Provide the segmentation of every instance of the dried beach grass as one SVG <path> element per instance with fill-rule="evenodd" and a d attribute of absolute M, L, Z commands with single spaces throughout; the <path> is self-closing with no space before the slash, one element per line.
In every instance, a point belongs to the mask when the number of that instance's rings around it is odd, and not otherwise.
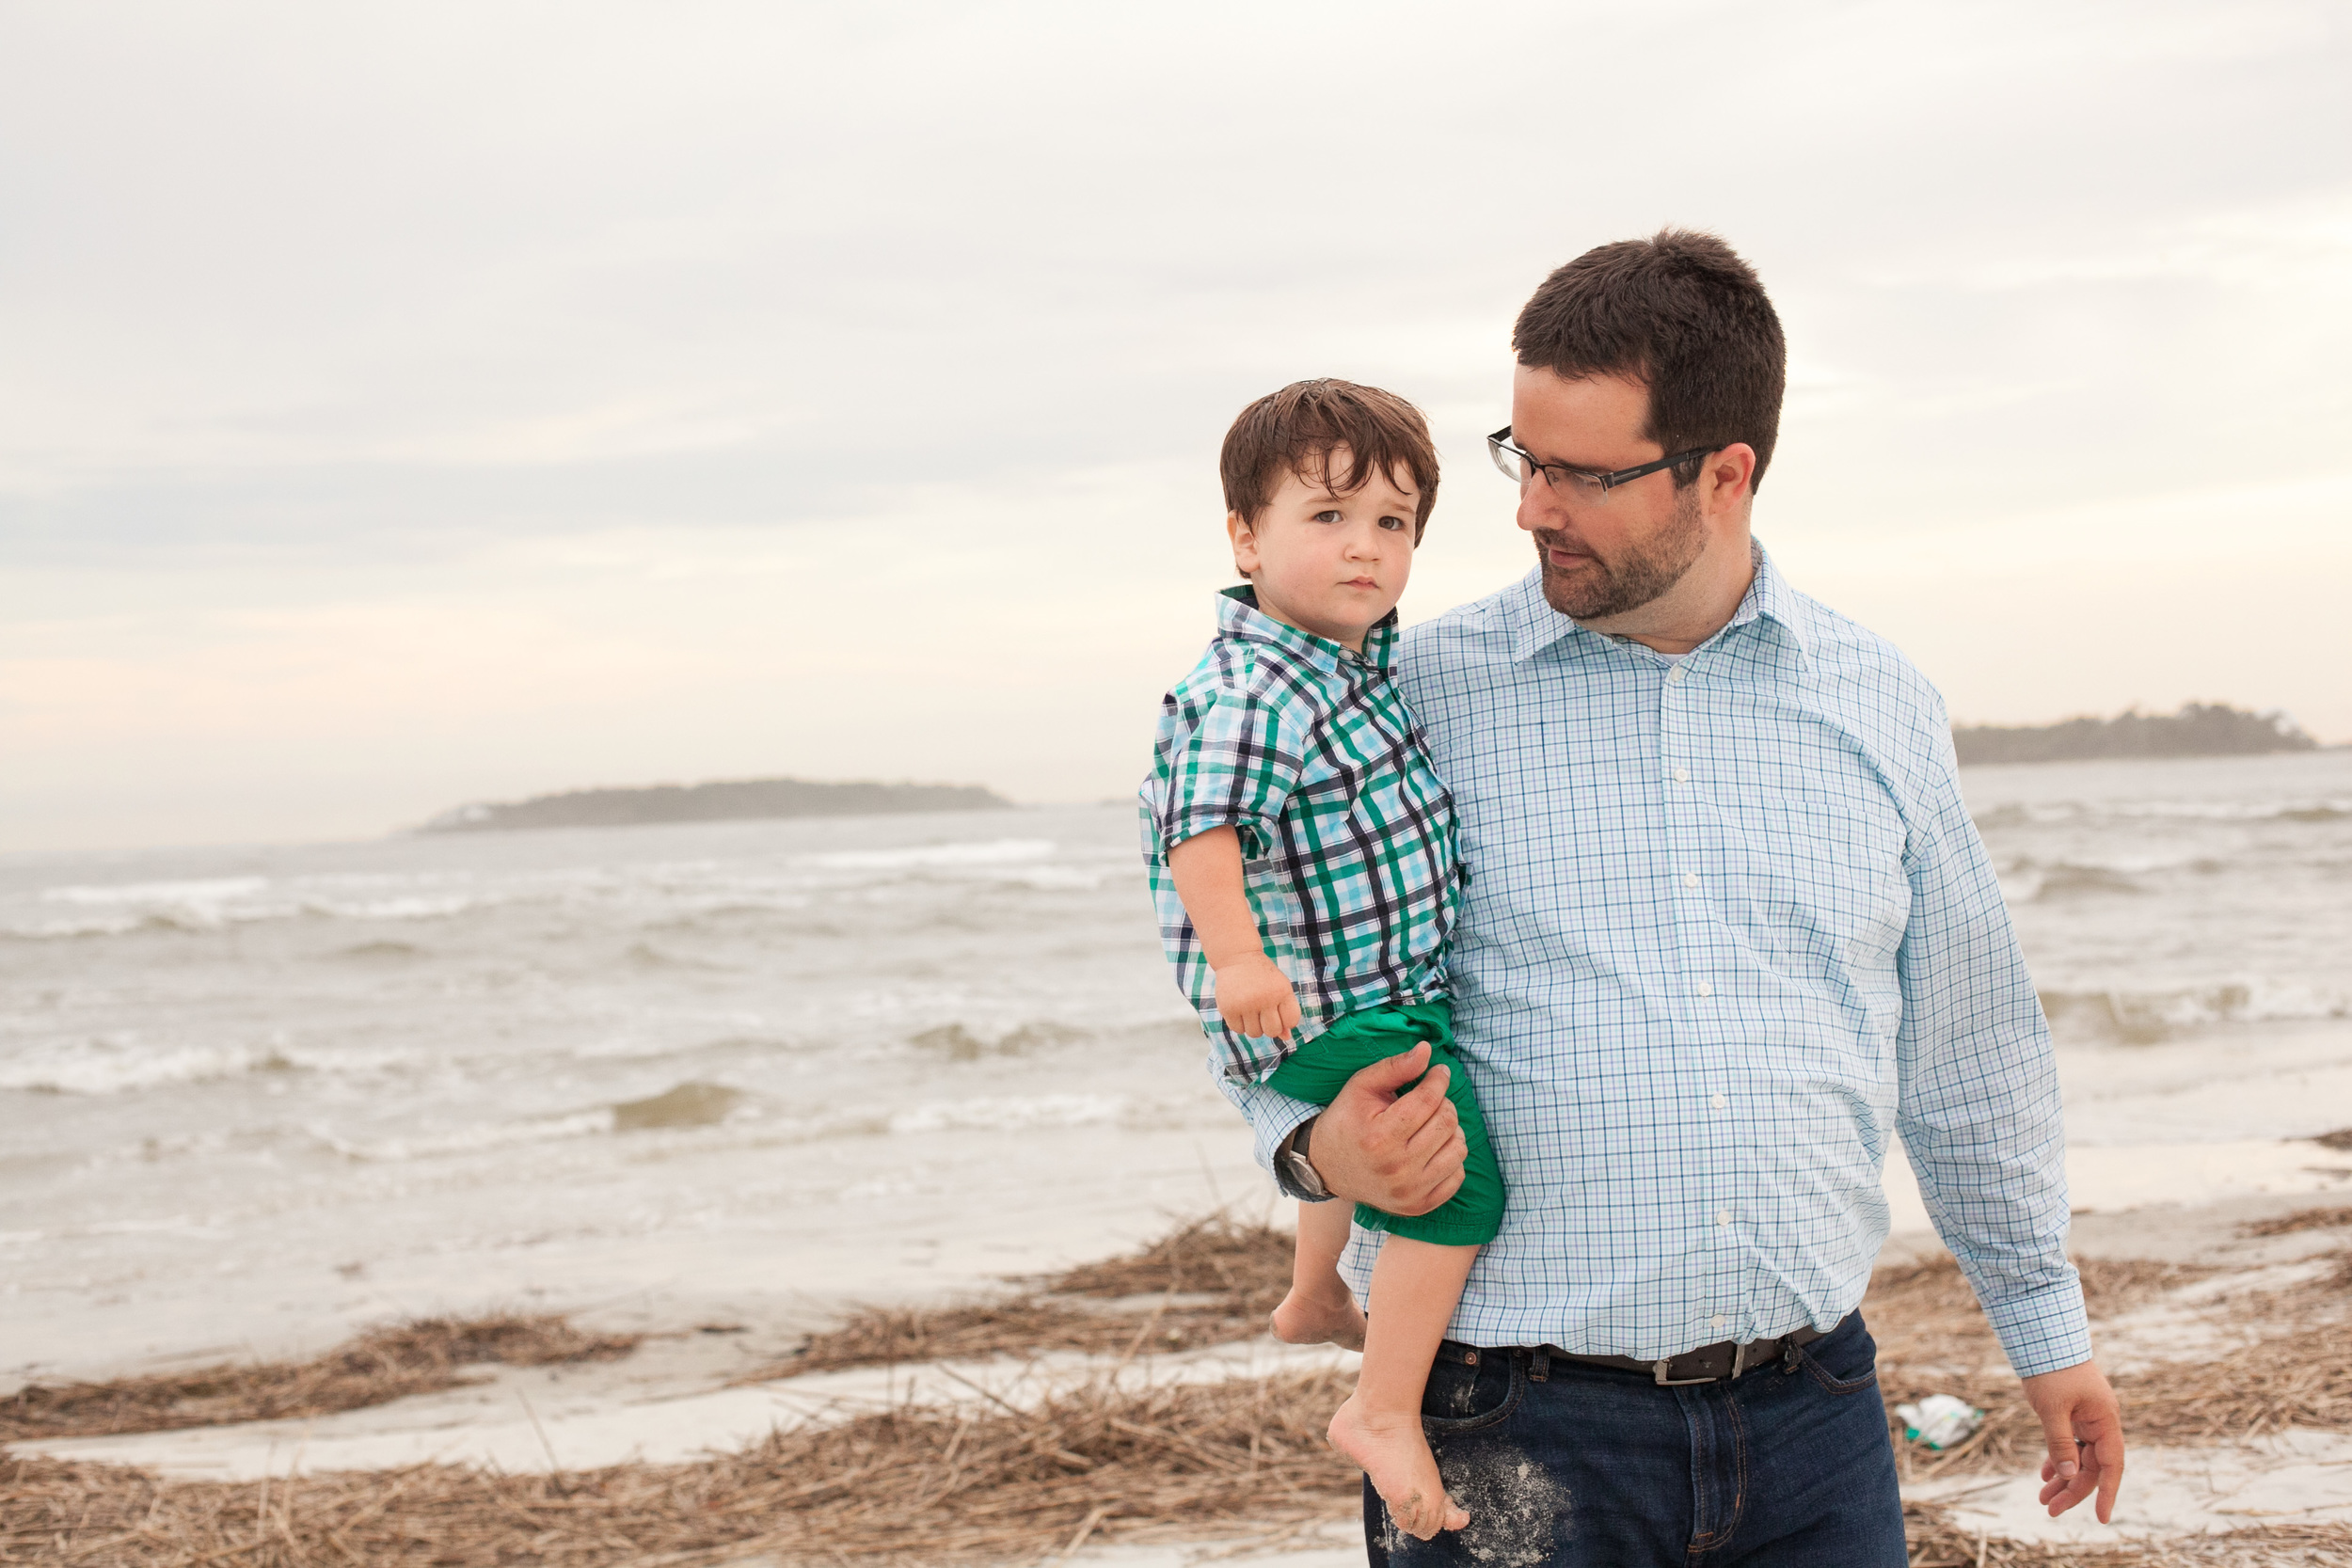
<path fill-rule="evenodd" d="M 2153 1369 L 2115 1379 L 2130 1434 L 2142 1443 L 2192 1443 L 2268 1435 L 2291 1426 L 2318 1431 L 2352 1432 L 2352 1323 L 2339 1319 L 2262 1340 L 2207 1361 Z"/>
<path fill-rule="evenodd" d="M 1136 1390 L 1102 1381 L 1054 1395 L 1032 1409 L 905 1406 L 776 1433 L 750 1450 L 685 1465 L 633 1464 L 548 1476 L 512 1476 L 448 1466 L 319 1475 L 262 1483 L 167 1482 L 122 1466 L 0 1458 L 0 1563 L 69 1561 L 95 1568 L 187 1568 L 410 1562 L 469 1568 L 544 1561 L 555 1568 L 655 1561 L 685 1568 L 756 1556 L 778 1562 L 877 1565 L 1037 1561 L 1090 1541 L 1207 1541 L 1300 1530 L 1353 1514 L 1359 1478 L 1321 1436 L 1348 1380 L 1330 1371 Z M 1256 1335 L 1288 1279 L 1289 1236 L 1211 1217 L 1133 1254 L 1050 1277 L 1008 1304 L 854 1317 L 829 1352 L 820 1336 L 790 1368 L 1067 1347 L 1125 1354 L 1161 1347 L 1173 1328 L 1189 1343 Z M 2135 1441 L 2192 1444 L 2301 1427 L 2352 1432 L 2352 1253 L 2336 1275 L 2266 1295 L 2216 1304 L 2243 1323 L 2293 1329 L 2202 1363 L 2160 1367 L 2117 1380 Z M 1879 1272 L 1865 1308 L 1882 1346 L 1881 1383 L 1889 1405 L 1929 1391 L 1958 1393 L 1991 1413 L 1979 1433 L 1945 1456 L 1899 1443 L 1907 1479 L 2034 1466 L 2042 1442 L 1958 1268 L 1947 1259 Z M 2352 1525 L 2293 1525 L 2093 1550 L 2026 1545 L 1967 1534 L 1936 1504 L 1905 1510 L 1915 1568 L 2072 1562 L 2087 1568 L 2153 1568 L 2153 1564 L 2352 1565 Z M 461 1324 L 412 1324 L 410 1340 L 367 1339 L 396 1364 L 573 1359 L 585 1337 L 567 1354 Z M 2164 1264 L 2090 1260 L 2082 1269 L 2094 1317 L 2110 1317 L 2212 1271 Z M 187 1418 L 206 1392 L 183 1390 L 165 1410 Z"/>
<path fill-rule="evenodd" d="M 457 1369 L 486 1362 L 531 1366 L 619 1357 L 635 1349 L 641 1336 L 589 1335 L 560 1316 L 502 1313 L 469 1318 L 423 1318 L 379 1327 L 310 1361 L 226 1364 L 193 1371 L 86 1383 L 27 1386 L 0 1401 L 0 1441 L 109 1435 L 319 1415 L 385 1403 L 409 1395 L 446 1389 L 468 1381 Z"/>
<path fill-rule="evenodd" d="M 1290 1283 L 1295 1244 L 1293 1233 L 1263 1225 L 1241 1224 L 1219 1212 L 1189 1221 L 1134 1254 L 1076 1267 L 1041 1282 L 1044 1293 L 1102 1297 L 1213 1292 L 1225 1296 L 1232 1310 L 1263 1320 L 1283 1297 Z"/>
<path fill-rule="evenodd" d="M 746 1383 L 864 1365 L 1066 1352 L 1090 1354 L 1167 1353 L 1257 1337 L 1288 1287 L 1294 1243 L 1291 1234 L 1216 1213 L 1189 1221 L 1137 1252 L 1037 1279 L 1032 1289 L 1007 1301 L 927 1307 L 855 1308 L 837 1328 L 811 1336 L 793 1356 L 743 1376 Z M 1106 1310 L 1104 1303 L 1122 1297 L 1136 1303 L 1132 1311 Z"/>
<path fill-rule="evenodd" d="M 1359 1479 L 1319 1435 L 1345 1380 L 1328 1372 L 1127 1392 L 1097 1383 L 1026 1411 L 954 1412 L 907 1405 L 833 1427 L 777 1433 L 750 1451 L 685 1465 L 629 1465 L 551 1476 L 511 1476 L 439 1465 L 241 1484 L 165 1482 L 123 1466 L 0 1459 L 0 1563 L 69 1562 L 101 1568 L 408 1563 L 480 1568 L 532 1562 L 561 1568 L 656 1561 L 679 1568 L 757 1557 L 776 1562 L 896 1565 L 1036 1561 L 1092 1541 L 1144 1543 L 1270 1535 L 1347 1517 L 1355 1509 Z M 2101 1548 L 2048 1547 L 1984 1538 L 1960 1528 L 1943 1505 L 1912 1502 L 1904 1510 L 1913 1568 L 2025 1564 L 2134 1568 L 2176 1564 L 2352 1566 L 2352 1525 L 2292 1525 Z"/>
<path fill-rule="evenodd" d="M 2032 1544 L 1966 1531 L 1952 1522 L 1948 1509 L 1936 1504 L 1913 1501 L 1904 1505 L 1909 1568 L 2190 1568 L 2209 1564 L 2238 1568 L 2352 1568 L 2352 1524 L 2280 1525 L 2210 1535 L 2170 1538 L 2153 1543 L 2128 1542 L 2093 1547 Z"/>
<path fill-rule="evenodd" d="M 2241 1234 L 2248 1237 L 2271 1237 L 2314 1229 L 2352 1227 L 2352 1205 L 2301 1210 L 2269 1219 L 2249 1222 L 2239 1227 Z"/>
<path fill-rule="evenodd" d="M 445 1466 L 315 1476 L 252 1484 L 164 1482 L 122 1466 L 0 1459 L 0 1562 L 70 1561 L 91 1568 L 408 1562 L 467 1568 L 531 1562 L 571 1568 L 657 1559 L 666 1563 L 714 1562 L 755 1553 L 787 1561 L 946 1564 L 1031 1560 L 1104 1536 L 1127 1541 L 1201 1539 L 1345 1517 L 1356 1503 L 1358 1474 L 1323 1441 L 1322 1429 L 1347 1388 L 1339 1374 L 1323 1372 L 1134 1391 L 1098 1383 L 1055 1396 L 1035 1408 L 971 1414 L 909 1404 L 833 1426 L 779 1432 L 746 1452 L 682 1465 L 630 1465 L 550 1476 L 509 1476 Z"/>
<path fill-rule="evenodd" d="M 2032 1467 L 2043 1451 L 2044 1438 L 1963 1274 L 1948 1254 L 1918 1264 L 1891 1266 L 1877 1271 L 1862 1309 L 1880 1348 L 1879 1383 L 1905 1482 L 1948 1475 Z M 2113 1317 L 2216 1272 L 2210 1267 L 2131 1259 L 2078 1259 L 2087 1307 L 2094 1320 Z M 1894 1407 L 1935 1393 L 1953 1394 L 1986 1413 L 1983 1424 L 1966 1441 L 1940 1453 L 1905 1441 Z M 2135 1440 L 2145 1440 L 2137 1409 L 2126 1397 L 2126 1425 Z"/>
<path fill-rule="evenodd" d="M 1997 1350 L 1992 1332 L 1957 1261 L 1947 1253 L 1919 1263 L 1887 1266 L 1875 1271 L 1862 1308 L 1883 1348 L 1893 1342 L 1915 1354 L 1944 1345 L 1964 1355 Z M 2215 1266 L 2122 1259 L 2076 1259 L 2087 1309 L 2093 1320 L 2116 1317 L 2173 1290 L 2218 1273 Z"/>
<path fill-rule="evenodd" d="M 2352 1253 L 2345 1253 L 2330 1275 L 2280 1291 L 2232 1297 L 2213 1305 L 2241 1323 L 2289 1327 L 2204 1359 L 2169 1363 L 2114 1376 L 2129 1439 L 2139 1444 L 2193 1444 L 2268 1435 L 2289 1427 L 2352 1433 Z M 1997 1347 L 1954 1263 L 1947 1258 L 1915 1267 L 1880 1271 L 1865 1308 L 1881 1341 L 1880 1381 L 1904 1481 L 2033 1466 L 2043 1453 L 2043 1434 L 2015 1379 L 2000 1365 Z M 2081 1266 L 2093 1321 L 2129 1309 L 2172 1288 L 2211 1275 L 2212 1269 L 2131 1260 L 2084 1260 Z M 1968 1440 L 1940 1453 L 1903 1441 L 1893 1406 L 1938 1392 L 1955 1395 L 1985 1412 L 1985 1422 Z"/>

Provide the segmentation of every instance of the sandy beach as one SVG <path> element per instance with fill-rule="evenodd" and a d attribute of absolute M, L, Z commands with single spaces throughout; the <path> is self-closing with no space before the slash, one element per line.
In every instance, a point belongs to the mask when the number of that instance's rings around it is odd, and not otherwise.
<path fill-rule="evenodd" d="M 134 1433 L 9 1442 L 10 1458 L 123 1467 L 216 1492 L 389 1479 L 425 1465 L 560 1481 L 617 1466 L 692 1468 L 755 1449 L 776 1429 L 812 1433 L 891 1410 L 1003 1420 L 1084 1388 L 1091 1398 L 1160 1398 L 1189 1386 L 1232 1390 L 1350 1371 L 1351 1354 L 1206 1333 L 1207 1343 L 1154 1354 L 1148 1333 L 1120 1352 L 1041 1349 L 1009 1323 L 999 1352 L 783 1374 L 809 1336 L 855 1316 L 853 1297 L 931 1309 L 1019 1295 L 1001 1260 L 1069 1255 L 1167 1229 L 1166 1216 L 1139 1204 L 1105 1222 L 1099 1212 L 1067 1211 L 1050 1239 L 1038 1213 L 1015 1216 L 929 1265 L 919 1291 L 878 1270 L 841 1275 L 833 1292 L 648 1292 L 623 1304 L 545 1291 L 537 1303 L 595 1333 L 643 1337 L 628 1354 L 543 1366 L 473 1366 L 465 1386 L 332 1414 Z M 2132 1400 L 2154 1398 L 2175 1374 L 2207 1380 L 2233 1352 L 2291 1332 L 2316 1354 L 2343 1354 L 2352 1314 L 2352 1138 L 2079 1153 L 2074 1248 L 2090 1279 L 2101 1357 Z M 2343 1561 L 2352 1550 L 2352 1406 L 2340 1398 L 2329 1421 L 2253 1424 L 2183 1440 L 2176 1417 L 2150 1418 L 2158 1434 L 2135 1444 L 2125 1501 L 2111 1528 L 2080 1511 L 2052 1522 L 2034 1505 L 2036 1434 L 2009 1456 L 1906 1452 L 1907 1495 L 1942 1531 L 2031 1551 L 2030 1560 L 2209 1560 L 2205 1558 L 2102 1558 L 2103 1552 L 2233 1550 L 2226 1561 Z M 1072 1560 L 1147 1568 L 1202 1558 L 1315 1568 L 1362 1560 L 1345 1481 L 1325 1462 L 1320 1504 L 1181 1518 L 1123 1516 L 1115 1489 Z M 1895 1392 L 1943 1382 L 1967 1394 L 2004 1377 L 1979 1320 L 1969 1337 L 1965 1295 L 1925 1298 L 1910 1276 L 1945 1257 L 1906 1181 L 1889 1190 L 1897 1220 L 1868 1311 Z M 1209 1298 L 1141 1292 L 1094 1304 L 1126 1326 Z M 947 1551 L 940 1560 L 1028 1561 L 1035 1554 Z M 138 1551 L 101 1549 L 76 1560 L 146 1562 Z M 735 1551 L 787 1561 L 753 1537 Z"/>

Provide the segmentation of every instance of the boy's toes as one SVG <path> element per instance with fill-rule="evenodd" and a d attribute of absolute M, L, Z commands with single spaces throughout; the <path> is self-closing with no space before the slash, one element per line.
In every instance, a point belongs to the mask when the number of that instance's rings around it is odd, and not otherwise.
<path fill-rule="evenodd" d="M 1351 1349 L 1361 1349 L 1363 1340 L 1363 1318 L 1351 1301 L 1342 1305 L 1321 1303 L 1293 1295 L 1277 1307 L 1270 1318 L 1270 1330 L 1277 1339 L 1295 1344 L 1333 1343 Z"/>
<path fill-rule="evenodd" d="M 1392 1513 L 1401 1528 L 1418 1540 L 1431 1540 L 1441 1531 L 1455 1531 L 1467 1527 L 1470 1516 L 1443 1493 L 1434 1503 L 1425 1501 L 1416 1493 L 1408 1501 L 1406 1510 Z"/>

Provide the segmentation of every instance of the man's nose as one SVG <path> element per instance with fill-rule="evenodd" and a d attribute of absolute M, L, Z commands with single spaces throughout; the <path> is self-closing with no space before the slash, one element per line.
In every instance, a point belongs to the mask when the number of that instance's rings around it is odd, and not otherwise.
<path fill-rule="evenodd" d="M 1563 506 L 1553 486 L 1538 479 L 1524 485 L 1516 515 L 1517 526 L 1530 531 L 1558 528 L 1567 520 L 1566 509 Z"/>

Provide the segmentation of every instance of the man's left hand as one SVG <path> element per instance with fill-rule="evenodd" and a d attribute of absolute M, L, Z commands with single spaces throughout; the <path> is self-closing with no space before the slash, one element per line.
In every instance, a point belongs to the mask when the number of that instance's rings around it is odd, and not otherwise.
<path fill-rule="evenodd" d="M 2097 1491 L 2096 1516 L 2102 1524 L 2109 1523 L 2124 1468 L 2124 1447 L 2119 1403 L 2106 1379 L 2092 1361 L 2022 1380 L 2025 1395 L 2044 1428 L 2048 1454 L 2041 1470 L 2044 1485 L 2039 1497 L 2054 1518 Z"/>

